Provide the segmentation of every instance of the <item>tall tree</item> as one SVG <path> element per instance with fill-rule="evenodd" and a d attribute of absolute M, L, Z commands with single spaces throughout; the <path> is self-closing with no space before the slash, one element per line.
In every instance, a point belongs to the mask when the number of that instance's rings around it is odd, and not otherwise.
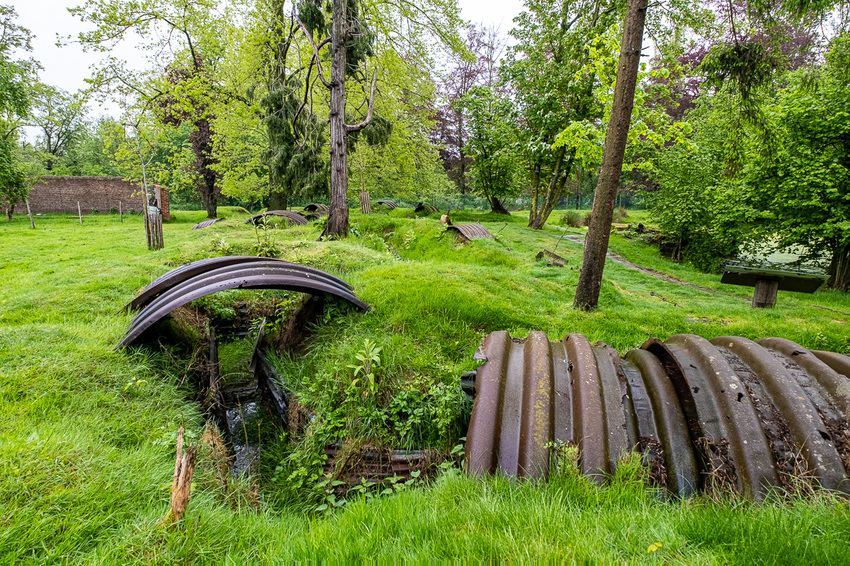
<path fill-rule="evenodd" d="M 468 151 L 472 160 L 473 186 L 477 192 L 485 197 L 494 213 L 509 214 L 500 199 L 510 196 L 515 196 L 519 191 L 519 187 L 517 171 L 519 163 L 512 134 L 512 104 L 508 97 L 501 94 L 490 87 L 477 86 L 472 88 L 457 102 L 467 119 L 468 127 Z"/>
<path fill-rule="evenodd" d="M 376 89 L 377 69 L 369 69 L 367 64 L 373 52 L 373 45 L 376 38 L 412 58 L 421 58 L 433 49 L 428 40 L 433 37 L 455 49 L 461 48 L 457 32 L 460 21 L 455 0 L 428 0 L 414 2 L 407 0 L 364 3 L 359 0 L 333 0 L 330 14 L 324 13 L 318 0 L 309 0 L 301 4 L 299 17 L 313 48 L 312 64 L 316 65 L 318 79 L 329 90 L 330 159 L 330 183 L 331 197 L 330 212 L 323 236 L 338 238 L 347 236 L 349 211 L 347 205 L 348 189 L 347 138 L 349 134 L 364 129 L 373 117 Z M 370 84 L 364 103 L 359 106 L 359 117 L 347 124 L 347 81 L 351 77 L 361 84 Z M 322 65 L 321 49 L 330 45 L 331 77 L 326 78 Z M 332 25 L 325 25 L 329 15 Z M 314 39 L 314 33 L 320 37 L 318 41 Z"/>
<path fill-rule="evenodd" d="M 525 11 L 516 18 L 516 25 L 511 32 L 517 43 L 509 48 L 502 72 L 511 85 L 519 112 L 518 133 L 531 186 L 531 200 L 529 227 L 538 229 L 543 226 L 562 195 L 576 163 L 576 148 L 566 144 L 554 145 L 559 135 L 573 123 L 594 123 L 602 119 L 605 107 L 593 92 L 600 82 L 598 73 L 607 71 L 590 64 L 611 28 L 616 25 L 618 18 L 618 3 L 601 0 L 560 0 L 553 6 L 549 0 L 527 0 Z"/>
<path fill-rule="evenodd" d="M 33 91 L 33 110 L 30 122 L 40 130 L 37 141 L 37 145 L 44 156 L 45 168 L 49 174 L 53 171 L 57 161 L 66 155 L 69 149 L 73 144 L 84 132 L 84 120 L 87 109 L 79 97 L 55 87 L 39 83 Z"/>
<path fill-rule="evenodd" d="M 0 5 L 0 199 L 9 221 L 17 203 L 25 198 L 30 186 L 28 180 L 15 155 L 18 128 L 29 111 L 30 99 L 28 95 L 29 87 L 35 80 L 35 74 L 38 64 L 30 59 L 16 59 L 12 57 L 16 50 L 29 51 L 32 36 L 29 30 L 15 23 L 16 13 L 12 7 Z"/>
<path fill-rule="evenodd" d="M 360 123 L 346 124 L 346 81 L 349 76 L 358 76 L 361 62 L 365 65 L 368 56 L 372 54 L 373 35 L 359 15 L 359 2 L 355 0 L 333 0 L 330 33 L 317 44 L 313 39 L 314 31 L 322 32 L 325 22 L 324 15 L 316 4 L 305 3 L 302 8 L 301 21 L 314 49 L 312 63 L 316 65 L 319 79 L 330 92 L 329 114 L 330 132 L 330 186 L 331 192 L 329 217 L 322 235 L 334 238 L 348 236 L 348 166 L 347 162 L 348 134 L 364 129 L 373 117 L 377 72 L 373 69 L 367 114 Z M 330 78 L 326 80 L 321 64 L 320 47 L 329 44 L 331 64 Z"/>
<path fill-rule="evenodd" d="M 648 0 L 629 0 L 621 47 L 613 104 L 604 148 L 603 159 L 595 196 L 588 233 L 586 237 L 582 267 L 574 301 L 574 307 L 583 310 L 593 309 L 597 306 L 617 191 L 624 158 L 628 132 L 630 126 L 641 53 Z"/>
<path fill-rule="evenodd" d="M 194 128 L 191 143 L 195 156 L 196 189 L 204 202 L 209 217 L 216 217 L 218 172 L 213 168 L 215 161 L 212 123 L 216 105 L 226 105 L 236 94 L 222 90 L 216 76 L 216 69 L 226 49 L 227 30 L 233 25 L 230 18 L 234 15 L 216 0 L 141 0 L 134 2 L 119 0 L 86 0 L 82 5 L 69 10 L 84 22 L 95 24 L 95 30 L 78 34 L 78 40 L 85 49 L 107 54 L 91 80 L 95 88 L 111 92 L 134 116 L 129 122 L 139 124 L 141 114 L 158 110 L 163 119 L 176 126 L 187 123 Z M 136 35 L 137 49 L 148 52 L 149 69 L 133 69 L 111 54 L 113 45 Z"/>
<path fill-rule="evenodd" d="M 444 101 L 435 114 L 435 127 L 432 133 L 433 141 L 442 146 L 441 153 L 445 168 L 450 178 L 456 185 L 461 194 L 469 193 L 469 166 L 471 160 L 467 152 L 468 125 L 466 113 L 469 109 L 460 100 L 476 86 L 494 88 L 498 79 L 498 62 L 504 49 L 505 41 L 500 36 L 497 28 L 491 27 L 480 28 L 472 25 L 467 32 L 466 52 L 456 55 L 447 74 L 439 80 L 439 94 Z"/>
<path fill-rule="evenodd" d="M 748 205 L 737 215 L 750 217 L 751 238 L 760 248 L 789 249 L 803 249 L 802 259 L 824 259 L 829 276 L 828 286 L 843 291 L 850 291 L 850 118 L 850 35 L 846 34 L 833 41 L 824 66 L 814 72 L 818 88 L 811 88 L 812 75 L 799 73 L 793 76 L 788 87 L 779 93 L 776 103 L 767 105 L 764 118 L 776 141 L 768 147 L 761 136 L 754 137 L 755 151 L 749 152 L 743 166 L 742 204 Z"/>

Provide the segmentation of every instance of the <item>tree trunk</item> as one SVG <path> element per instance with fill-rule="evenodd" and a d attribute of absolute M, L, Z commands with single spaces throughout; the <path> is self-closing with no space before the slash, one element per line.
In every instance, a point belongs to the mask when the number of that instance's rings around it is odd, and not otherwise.
<path fill-rule="evenodd" d="M 833 289 L 846 292 L 850 289 L 850 245 L 834 248 L 829 268 L 829 278 L 827 282 L 827 286 Z"/>
<path fill-rule="evenodd" d="M 348 235 L 349 223 L 349 213 L 347 200 L 348 182 L 347 149 L 347 131 L 345 125 L 346 94 L 345 90 L 347 21 L 347 0 L 333 0 L 332 59 L 330 89 L 330 188 L 331 194 L 329 215 L 322 237 L 341 238 Z"/>
<path fill-rule="evenodd" d="M 564 189 L 564 184 L 562 178 L 569 174 L 574 161 L 574 157 L 570 157 L 565 166 L 563 162 L 566 152 L 566 148 L 561 148 L 556 165 L 546 189 L 545 198 L 543 204 L 530 215 L 529 227 L 533 229 L 542 229 L 561 197 Z"/>
<path fill-rule="evenodd" d="M 589 229 L 584 250 L 583 263 L 574 301 L 574 307 L 583 310 L 594 310 L 598 303 L 615 202 L 624 156 L 634 99 L 648 0 L 629 0 L 619 60 L 612 110 L 604 147 L 603 160 L 594 199 Z"/>
<path fill-rule="evenodd" d="M 288 205 L 287 201 L 287 197 L 286 193 L 282 190 L 275 190 L 269 192 L 268 210 L 286 210 Z"/>
<path fill-rule="evenodd" d="M 497 197 L 492 197 L 490 200 L 491 212 L 499 214 L 508 215 L 510 216 L 510 212 L 504 207 Z"/>
<path fill-rule="evenodd" d="M 466 165 L 465 161 L 466 157 L 464 150 L 463 131 L 463 118 L 462 114 L 458 113 L 458 132 L 459 166 L 460 170 L 459 179 L 459 186 L 461 194 L 463 195 L 467 194 L 468 190 L 466 183 Z"/>
<path fill-rule="evenodd" d="M 205 201 L 207 216 L 208 218 L 212 219 L 217 217 L 217 197 L 214 190 L 210 190 L 208 186 L 207 189 Z"/>

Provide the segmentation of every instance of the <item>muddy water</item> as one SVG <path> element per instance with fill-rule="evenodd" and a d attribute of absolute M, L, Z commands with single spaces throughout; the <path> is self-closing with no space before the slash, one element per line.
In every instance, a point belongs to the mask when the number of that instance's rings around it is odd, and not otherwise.
<path fill-rule="evenodd" d="M 227 406 L 226 415 L 231 436 L 230 440 L 234 456 L 231 467 L 231 473 L 235 476 L 256 471 L 259 460 L 260 449 L 259 440 L 259 422 L 262 405 L 256 383 L 246 386 L 242 386 L 223 391 Z"/>

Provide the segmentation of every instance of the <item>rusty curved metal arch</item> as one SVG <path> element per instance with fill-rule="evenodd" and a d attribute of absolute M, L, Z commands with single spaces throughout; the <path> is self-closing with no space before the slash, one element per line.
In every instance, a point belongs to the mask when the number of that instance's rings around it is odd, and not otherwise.
<path fill-rule="evenodd" d="M 218 218 L 214 218 L 214 219 L 207 220 L 196 224 L 190 229 L 195 230 L 202 229 L 208 227 L 222 219 Z"/>
<path fill-rule="evenodd" d="M 304 207 L 304 211 L 308 212 L 315 213 L 322 215 L 326 215 L 329 213 L 330 207 L 327 205 L 320 203 L 310 203 Z"/>
<path fill-rule="evenodd" d="M 177 308 L 186 304 L 193 300 L 220 291 L 230 289 L 282 289 L 311 294 L 325 293 L 346 301 L 362 310 L 369 310 L 369 306 L 357 298 L 346 284 L 340 284 L 338 279 L 323 272 L 295 264 L 281 263 L 268 261 L 252 264 L 247 266 L 238 264 L 220 267 L 185 280 L 164 292 L 148 304 L 134 319 L 117 349 L 121 349 L 134 343 L 155 323 Z"/>
<path fill-rule="evenodd" d="M 283 210 L 271 210 L 273 211 L 268 211 L 252 216 L 245 221 L 245 224 L 255 224 L 260 219 L 267 216 L 275 216 L 287 218 L 290 223 L 301 226 L 302 225 L 307 225 L 308 221 L 305 216 L 296 212 Z"/>
<path fill-rule="evenodd" d="M 850 425 L 844 417 L 842 391 L 850 385 L 848 376 L 825 363 L 825 358 L 844 368 L 845 357 L 819 352 L 815 354 L 785 339 L 767 339 L 757 342 L 735 337 L 720 337 L 709 341 L 694 335 L 676 335 L 665 341 L 652 339 L 620 360 L 615 351 L 601 343 L 592 346 L 584 336 L 571 334 L 561 341 L 549 341 L 543 333 L 533 332 L 524 340 L 512 339 L 507 332 L 494 332 L 485 338 L 475 357 L 486 360 L 475 373 L 475 396 L 465 449 L 465 470 L 472 475 L 495 473 L 523 477 L 546 477 L 548 473 L 547 449 L 554 440 L 578 446 L 580 470 L 595 481 L 602 481 L 616 470 L 616 459 L 624 449 L 642 451 L 647 458 L 652 479 L 674 495 L 685 497 L 703 489 L 722 487 L 759 499 L 775 488 L 794 485 L 788 474 L 815 485 L 850 495 L 850 443 L 843 439 Z"/>
<path fill-rule="evenodd" d="M 237 264 L 246 265 L 273 262 L 283 265 L 297 265 L 300 271 L 330 278 L 337 283 L 350 289 L 351 287 L 344 281 L 318 269 L 273 258 L 267 258 L 259 256 L 216 256 L 218 257 L 207 258 L 186 264 L 167 272 L 153 281 L 145 287 L 143 291 L 125 307 L 130 310 L 137 310 L 144 307 L 157 296 L 188 279 L 215 269 Z"/>
<path fill-rule="evenodd" d="M 467 240 L 483 239 L 488 238 L 493 238 L 493 236 L 486 228 L 479 224 L 465 224 L 463 225 L 455 225 L 447 226 L 447 230 L 453 230 L 457 232 Z"/>
<path fill-rule="evenodd" d="M 398 208 L 398 204 L 394 201 L 390 200 L 377 200 L 376 204 L 384 206 L 390 209 L 394 209 Z"/>

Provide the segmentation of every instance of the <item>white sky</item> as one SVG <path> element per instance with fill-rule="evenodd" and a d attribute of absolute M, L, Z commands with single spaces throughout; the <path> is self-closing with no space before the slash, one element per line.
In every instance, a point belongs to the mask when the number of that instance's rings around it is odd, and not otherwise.
<path fill-rule="evenodd" d="M 69 92 L 73 92 L 85 87 L 84 79 L 90 75 L 90 68 L 100 60 L 100 54 L 84 53 L 79 46 L 72 44 L 57 48 L 57 36 L 66 37 L 77 34 L 85 29 L 83 24 L 68 13 L 67 8 L 81 4 L 83 0 L 0 0 L 3 4 L 10 3 L 18 13 L 17 23 L 27 28 L 34 34 L 33 49 L 30 55 L 42 64 L 43 70 L 40 75 L 41 81 Z M 512 26 L 512 19 L 522 11 L 523 0 L 457 0 L 464 18 L 473 23 L 498 26 L 504 36 Z M 92 101 L 91 115 L 116 114 L 114 106 L 99 107 L 98 101 Z M 124 58 L 133 58 L 134 52 L 128 48 L 124 54 Z"/>

